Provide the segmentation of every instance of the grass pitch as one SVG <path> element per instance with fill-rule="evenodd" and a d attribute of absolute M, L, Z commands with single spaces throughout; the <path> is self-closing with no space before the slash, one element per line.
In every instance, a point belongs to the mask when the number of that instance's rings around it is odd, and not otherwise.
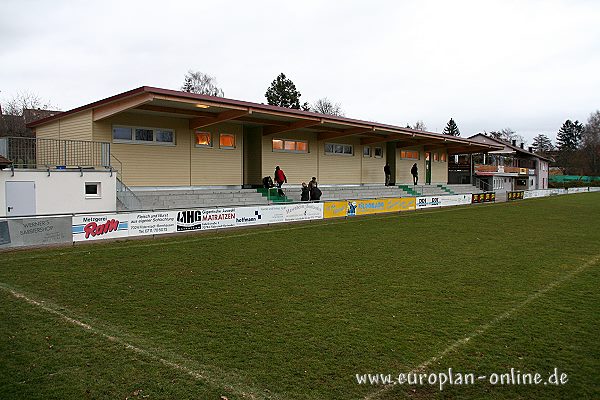
<path fill-rule="evenodd" d="M 271 398 L 278 399 L 515 398 L 600 398 L 600 293 L 600 194 L 589 193 L 493 205 L 448 209 L 156 239 L 0 253 L 0 398 L 40 399 L 129 398 L 168 399 Z M 494 386 L 482 381 L 470 386 L 405 386 L 358 385 L 355 374 L 445 371 L 449 369 L 487 375 L 515 370 L 541 373 L 545 377 L 556 368 L 568 375 L 568 383 L 561 386 Z"/>

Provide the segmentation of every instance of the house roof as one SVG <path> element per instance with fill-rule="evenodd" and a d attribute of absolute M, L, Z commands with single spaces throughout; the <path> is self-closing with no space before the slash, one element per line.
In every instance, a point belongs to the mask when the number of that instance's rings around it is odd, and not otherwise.
<path fill-rule="evenodd" d="M 490 137 L 483 134 L 479 133 L 468 138 L 472 140 L 478 141 L 477 139 L 483 140 L 482 143 L 490 142 L 495 143 L 510 149 L 518 153 L 542 159 L 546 161 L 553 161 L 552 159 L 529 151 L 524 149 L 519 146 L 512 145 L 512 143 L 502 140 Z M 496 150 L 496 152 L 502 152 L 500 151 Z"/>
<path fill-rule="evenodd" d="M 501 149 L 494 144 L 485 144 L 462 138 L 417 130 L 386 124 L 275 106 L 172 90 L 143 86 L 64 112 L 31 122 L 27 126 L 33 128 L 82 111 L 93 110 L 93 120 L 97 121 L 125 111 L 130 112 L 157 114 L 190 118 L 190 130 L 224 121 L 263 126 L 263 135 L 269 135 L 296 130 L 317 132 L 319 141 L 347 136 L 359 136 L 362 144 L 370 144 L 390 142 L 396 142 L 397 147 L 405 147 L 421 145 L 438 148 L 442 145 L 447 148 L 449 154 L 480 152 Z"/>

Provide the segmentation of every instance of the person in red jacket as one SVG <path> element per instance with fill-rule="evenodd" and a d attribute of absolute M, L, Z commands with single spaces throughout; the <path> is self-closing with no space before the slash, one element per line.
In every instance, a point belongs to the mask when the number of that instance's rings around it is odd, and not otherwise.
<path fill-rule="evenodd" d="M 284 196 L 284 193 L 281 188 L 283 184 L 283 183 L 287 183 L 287 179 L 283 170 L 278 166 L 276 166 L 274 175 L 275 177 L 276 186 L 279 188 L 278 191 L 279 196 Z"/>

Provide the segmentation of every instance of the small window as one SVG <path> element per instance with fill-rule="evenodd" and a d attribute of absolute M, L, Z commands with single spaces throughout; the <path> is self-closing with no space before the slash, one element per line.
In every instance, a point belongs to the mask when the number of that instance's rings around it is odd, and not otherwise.
<path fill-rule="evenodd" d="M 447 162 L 447 154 L 445 153 L 441 153 L 441 161 L 443 162 Z"/>
<path fill-rule="evenodd" d="M 342 144 L 337 144 L 333 143 L 335 144 L 325 144 L 325 154 L 344 155 L 349 156 L 353 155 L 353 147 L 352 145 Z"/>
<path fill-rule="evenodd" d="M 155 131 L 155 139 L 157 142 L 168 143 L 172 143 L 174 142 L 174 138 L 173 131 L 169 130 L 164 130 L 158 129 L 156 130 Z"/>
<path fill-rule="evenodd" d="M 212 147 L 212 138 L 211 133 L 207 132 L 203 132 L 197 131 L 195 132 L 196 142 L 196 146 L 203 147 Z"/>
<path fill-rule="evenodd" d="M 296 151 L 299 152 L 307 153 L 308 151 L 308 142 L 302 141 L 296 141 Z"/>
<path fill-rule="evenodd" d="M 284 141 L 279 139 L 273 139 L 272 142 L 273 150 L 284 150 Z"/>
<path fill-rule="evenodd" d="M 411 159 L 418 160 L 419 158 L 419 152 L 417 151 L 403 151 L 405 150 L 401 151 L 401 158 L 406 159 Z"/>
<path fill-rule="evenodd" d="M 222 134 L 224 133 L 220 134 L 220 148 L 228 149 L 232 149 L 235 148 L 235 135 L 231 134 Z"/>
<path fill-rule="evenodd" d="M 383 149 L 380 147 L 375 147 L 374 150 L 374 157 L 378 158 L 382 158 L 383 156 Z"/>
<path fill-rule="evenodd" d="M 371 147 L 365 146 L 363 148 L 363 156 L 366 157 L 371 157 Z"/>
<path fill-rule="evenodd" d="M 149 129 L 140 128 L 136 128 L 135 131 L 135 140 L 138 141 L 153 141 L 153 130 Z"/>
<path fill-rule="evenodd" d="M 100 190 L 100 183 L 98 182 L 86 182 L 85 185 L 85 194 L 86 198 L 99 198 L 101 193 Z"/>
<path fill-rule="evenodd" d="M 113 139 L 120 140 L 132 140 L 132 128 L 126 127 L 113 127 Z"/>
<path fill-rule="evenodd" d="M 273 151 L 287 152 L 304 153 L 308 153 L 308 142 L 306 141 L 293 140 L 283 139 L 273 139 L 272 141 Z"/>
<path fill-rule="evenodd" d="M 287 151 L 295 151 L 296 149 L 296 142 L 294 141 L 284 141 L 284 150 Z"/>
<path fill-rule="evenodd" d="M 439 153 L 435 152 L 437 153 L 433 153 L 433 160 L 437 162 L 439 161 Z"/>

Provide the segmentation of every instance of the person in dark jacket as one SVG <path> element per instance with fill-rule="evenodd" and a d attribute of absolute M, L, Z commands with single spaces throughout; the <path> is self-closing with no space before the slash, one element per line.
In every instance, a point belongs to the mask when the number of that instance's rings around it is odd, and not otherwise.
<path fill-rule="evenodd" d="M 284 183 L 287 183 L 287 178 L 285 175 L 284 171 L 278 166 L 276 166 L 275 173 L 274 173 L 276 185 L 278 188 L 278 192 L 279 196 L 283 197 L 285 195 L 281 188 Z"/>
<path fill-rule="evenodd" d="M 416 163 L 414 163 L 411 169 L 411 175 L 412 173 L 414 185 L 417 185 L 418 183 L 418 168 Z"/>
<path fill-rule="evenodd" d="M 388 162 L 387 164 L 387 161 L 384 167 L 385 181 L 385 185 L 388 186 L 390 185 L 391 177 L 391 169 Z"/>
<path fill-rule="evenodd" d="M 301 201 L 309 201 L 310 192 L 308 186 L 305 182 L 302 182 Z"/>
<path fill-rule="evenodd" d="M 313 178 L 313 181 L 309 182 L 313 185 L 310 185 L 310 200 L 313 201 L 319 201 L 322 194 L 321 190 L 318 187 L 316 180 L 316 178 Z"/>

